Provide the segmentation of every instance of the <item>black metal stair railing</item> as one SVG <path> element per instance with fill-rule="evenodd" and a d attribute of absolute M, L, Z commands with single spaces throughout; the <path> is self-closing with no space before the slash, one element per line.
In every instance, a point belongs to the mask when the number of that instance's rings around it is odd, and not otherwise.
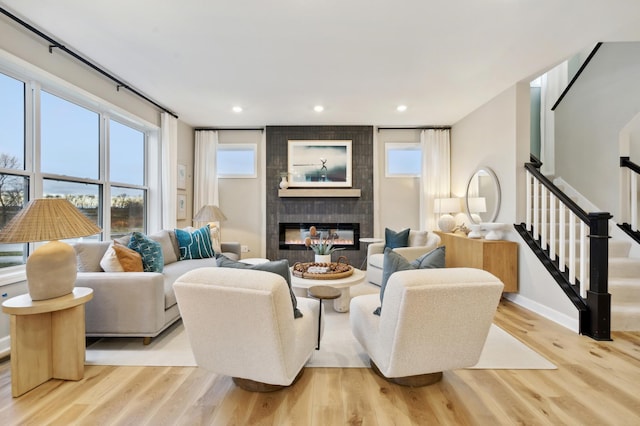
<path fill-rule="evenodd" d="M 640 243 L 640 228 L 638 209 L 638 181 L 640 177 L 640 166 L 629 159 L 631 157 L 620 157 L 620 167 L 626 171 L 627 192 L 628 196 L 623 200 L 624 202 L 622 223 L 617 223 L 618 227 L 638 243 Z"/>
<path fill-rule="evenodd" d="M 559 188 L 540 172 L 540 162 L 525 163 L 527 174 L 527 223 L 516 224 L 515 228 L 572 302 L 579 313 L 579 332 L 596 340 L 610 340 L 611 296 L 608 292 L 608 222 L 611 216 L 608 212 L 587 213 L 572 200 Z M 565 227 L 569 229 L 569 237 L 565 238 Z M 565 223 L 565 215 L 569 215 L 569 224 Z M 576 229 L 578 227 L 580 236 L 576 239 Z M 568 245 L 569 255 L 564 252 Z M 556 221 L 558 215 L 560 220 Z"/>

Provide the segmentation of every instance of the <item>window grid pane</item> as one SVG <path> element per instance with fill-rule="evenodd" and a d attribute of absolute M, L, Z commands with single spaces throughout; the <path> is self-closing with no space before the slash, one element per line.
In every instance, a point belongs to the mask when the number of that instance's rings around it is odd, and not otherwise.
<path fill-rule="evenodd" d="M 20 81 L 0 73 L 0 124 L 1 134 L 0 139 L 0 169 L 10 169 L 25 170 L 25 165 L 25 84 Z"/>
<path fill-rule="evenodd" d="M 216 164 L 217 162 L 217 173 L 218 177 L 238 178 L 242 177 L 247 178 L 253 178 L 257 177 L 256 164 L 256 145 L 236 145 L 229 144 L 225 145 L 218 145 Z"/>
<path fill-rule="evenodd" d="M 43 179 L 43 198 L 62 198 L 66 199 L 83 213 L 87 218 L 98 226 L 102 228 L 101 219 L 100 185 L 49 179 Z M 100 234 L 83 238 L 89 239 L 99 239 Z"/>
<path fill-rule="evenodd" d="M 386 159 L 386 164 L 385 177 L 419 177 L 421 173 L 422 152 L 419 144 L 385 143 Z"/>
<path fill-rule="evenodd" d="M 6 174 L 0 174 L 0 230 L 22 209 L 26 202 L 26 194 L 28 194 L 28 180 L 26 177 Z M 23 264 L 26 262 L 27 250 L 27 244 L 0 244 L 0 269 Z"/>
<path fill-rule="evenodd" d="M 145 145 L 145 136 L 143 132 L 137 130 L 113 120 L 109 120 L 110 172 L 109 181 L 124 183 L 135 185 L 144 185 Z"/>
<path fill-rule="evenodd" d="M 99 114 L 44 91 L 41 91 L 41 172 L 46 173 L 90 179 L 99 179 Z"/>
<path fill-rule="evenodd" d="M 145 221 L 146 191 L 144 190 L 119 187 L 111 187 L 111 205 L 110 209 L 111 225 L 111 239 L 118 238 L 134 231 L 144 232 L 145 226 Z"/>

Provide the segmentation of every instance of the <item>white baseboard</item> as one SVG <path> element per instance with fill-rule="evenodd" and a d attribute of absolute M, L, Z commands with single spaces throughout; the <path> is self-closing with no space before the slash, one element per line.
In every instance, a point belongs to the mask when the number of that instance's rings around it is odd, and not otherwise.
<path fill-rule="evenodd" d="M 573 331 L 579 334 L 579 318 L 573 318 L 563 313 L 557 311 L 530 299 L 514 293 L 506 293 L 504 297 L 516 304 L 523 307 L 548 319 Z M 578 314 L 577 309 L 576 311 L 576 317 Z"/>

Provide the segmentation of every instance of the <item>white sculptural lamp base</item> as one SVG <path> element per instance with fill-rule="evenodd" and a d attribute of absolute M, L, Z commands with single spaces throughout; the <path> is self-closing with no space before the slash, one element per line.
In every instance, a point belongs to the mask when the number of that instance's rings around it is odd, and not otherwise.
<path fill-rule="evenodd" d="M 503 240 L 503 232 L 506 228 L 506 225 L 503 223 L 485 223 L 481 225 L 488 231 L 484 238 L 487 240 Z"/>
<path fill-rule="evenodd" d="M 438 225 L 439 229 L 443 232 L 452 232 L 456 225 L 456 221 L 454 217 L 453 216 L 448 214 L 443 214 L 438 221 Z"/>
<path fill-rule="evenodd" d="M 28 290 L 32 300 L 44 300 L 59 297 L 71 293 L 74 287 L 77 275 L 77 266 L 75 250 L 68 244 L 58 241 L 52 241 L 38 248 L 28 257 L 26 264 L 26 270 Z"/>

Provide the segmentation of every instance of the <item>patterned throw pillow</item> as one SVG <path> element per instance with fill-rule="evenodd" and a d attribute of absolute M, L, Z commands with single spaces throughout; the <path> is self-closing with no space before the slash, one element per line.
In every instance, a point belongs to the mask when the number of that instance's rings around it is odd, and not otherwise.
<path fill-rule="evenodd" d="M 144 234 L 139 232 L 133 232 L 128 247 L 141 255 L 144 272 L 163 272 L 164 263 L 164 259 L 161 244 L 151 239 Z"/>
<path fill-rule="evenodd" d="M 213 249 L 210 234 L 210 228 L 208 224 L 207 225 L 192 232 L 179 229 L 175 229 L 175 232 L 180 250 L 180 260 L 208 258 L 214 257 L 215 253 Z"/>
<path fill-rule="evenodd" d="M 388 248 L 384 250 L 383 270 L 383 274 L 380 293 L 381 306 L 376 309 L 373 313 L 376 315 L 380 315 L 387 282 L 391 275 L 396 272 L 406 270 L 422 269 L 445 268 L 445 246 L 441 246 L 425 254 L 411 262 L 407 260 L 401 255 Z"/>

